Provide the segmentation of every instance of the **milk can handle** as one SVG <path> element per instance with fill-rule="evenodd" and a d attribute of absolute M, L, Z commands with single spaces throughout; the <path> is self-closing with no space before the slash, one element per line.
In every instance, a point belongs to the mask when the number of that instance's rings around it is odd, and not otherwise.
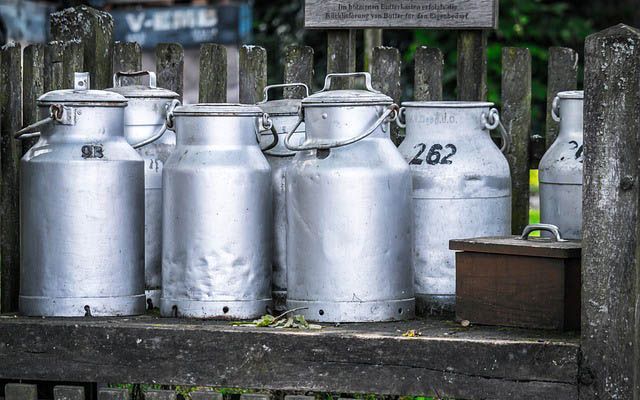
<path fill-rule="evenodd" d="M 138 77 L 148 75 L 149 77 L 149 88 L 156 88 L 157 82 L 156 75 L 154 72 L 145 70 L 143 71 L 134 71 L 130 72 L 122 71 L 114 73 L 113 78 L 113 87 L 121 87 L 119 78 L 124 77 Z"/>
<path fill-rule="evenodd" d="M 274 124 L 270 117 L 267 113 L 263 113 L 260 119 L 260 123 L 263 129 L 271 131 L 273 137 L 273 141 L 267 146 L 263 148 L 261 146 L 261 151 L 265 152 L 272 149 L 276 147 L 279 142 L 279 136 Z M 259 143 L 259 138 L 257 138 L 257 139 Z"/>
<path fill-rule="evenodd" d="M 174 99 L 167 106 L 167 110 L 165 120 L 163 124 L 159 130 L 152 136 L 140 142 L 131 146 L 135 149 L 139 148 L 154 142 L 162 137 L 168 129 L 173 130 L 174 126 L 173 125 L 174 121 L 173 116 L 173 112 L 175 108 L 181 104 L 180 100 Z"/>
<path fill-rule="evenodd" d="M 528 240 L 530 234 L 535 231 L 545 231 L 549 232 L 553 234 L 557 242 L 565 242 L 568 240 L 563 239 L 560 232 L 558 227 L 554 225 L 550 224 L 533 224 L 527 225 L 524 229 L 522 235 L 517 239 L 524 240 Z"/>
<path fill-rule="evenodd" d="M 331 79 L 334 77 L 365 77 L 365 87 L 367 91 L 374 93 L 382 93 L 372 88 L 372 80 L 371 75 L 367 72 L 353 72 L 351 73 L 332 73 L 327 75 L 325 79 L 324 87 L 318 93 L 330 90 L 331 84 Z"/>
<path fill-rule="evenodd" d="M 505 128 L 500 119 L 499 113 L 497 109 L 492 108 L 487 116 L 484 112 L 482 115 L 482 121 L 486 129 L 491 130 L 498 129 L 501 136 L 502 141 L 502 145 L 500 150 L 504 155 L 509 151 L 511 144 L 511 139 L 510 134 Z"/>
<path fill-rule="evenodd" d="M 555 96 L 553 101 L 552 104 L 551 113 L 552 119 L 556 122 L 560 122 L 561 118 L 560 115 L 560 111 L 559 102 L 560 98 L 557 96 Z"/>
<path fill-rule="evenodd" d="M 397 117 L 395 121 L 397 126 L 402 129 L 406 128 L 406 107 L 401 107 L 398 112 L 398 113 Z"/>
<path fill-rule="evenodd" d="M 295 151 L 299 151 L 317 149 L 327 149 L 341 147 L 360 141 L 370 135 L 392 114 L 391 121 L 395 120 L 397 118 L 399 106 L 395 104 L 391 104 L 385 111 L 374 123 L 374 124 L 363 133 L 352 138 L 325 143 L 302 145 L 298 146 L 291 144 L 290 141 L 299 126 L 303 122 L 304 118 L 301 116 L 297 123 L 291 131 L 287 135 L 284 142 L 285 146 L 290 150 Z"/>
<path fill-rule="evenodd" d="M 18 131 L 14 135 L 14 139 L 19 140 L 27 139 L 28 138 L 37 137 L 41 135 L 39 128 L 50 123 L 54 122 L 58 122 L 62 120 L 63 112 L 64 110 L 62 105 L 58 104 L 52 104 L 49 108 L 50 113 L 47 117 L 41 120 L 27 126 Z"/>
<path fill-rule="evenodd" d="M 305 94 L 304 98 L 309 96 L 309 88 L 306 84 L 302 83 L 288 83 L 286 84 L 277 84 L 266 86 L 263 91 L 263 100 L 257 104 L 263 104 L 267 102 L 268 100 L 268 94 L 269 90 L 277 88 L 300 87 L 304 88 L 305 90 Z"/>

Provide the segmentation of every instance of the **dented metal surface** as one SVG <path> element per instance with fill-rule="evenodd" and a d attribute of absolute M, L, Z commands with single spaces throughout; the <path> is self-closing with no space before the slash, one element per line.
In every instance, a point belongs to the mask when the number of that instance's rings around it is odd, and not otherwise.
<path fill-rule="evenodd" d="M 560 122 L 558 137 L 544 155 L 539 164 L 540 200 L 541 222 L 558 226 L 563 237 L 570 239 L 582 239 L 582 194 L 583 150 L 583 100 L 584 96 L 582 91 L 559 92 L 554 102 L 552 114 L 554 119 Z"/>
<path fill-rule="evenodd" d="M 494 104 L 479 102 L 404 102 L 402 111 L 406 124 L 406 138 L 398 148 L 411 168 L 413 179 L 414 220 L 415 238 L 414 251 L 415 287 L 418 313 L 438 313 L 442 311 L 452 311 L 455 304 L 455 261 L 454 252 L 449 250 L 449 240 L 486 236 L 496 236 L 509 235 L 511 227 L 511 181 L 508 163 L 501 151 L 491 140 L 483 113 L 486 117 Z"/>

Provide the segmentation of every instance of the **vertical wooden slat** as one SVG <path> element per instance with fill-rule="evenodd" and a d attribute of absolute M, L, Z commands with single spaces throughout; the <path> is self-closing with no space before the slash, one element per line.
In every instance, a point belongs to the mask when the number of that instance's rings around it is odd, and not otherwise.
<path fill-rule="evenodd" d="M 177 396 L 175 390 L 148 390 L 144 392 L 144 396 L 145 400 L 176 400 Z"/>
<path fill-rule="evenodd" d="M 581 400 L 602 399 L 638 399 L 640 395 L 640 240 L 639 222 L 640 192 L 640 173 L 638 161 L 640 157 L 640 31 L 624 25 L 619 25 L 587 37 L 585 48 L 585 90 L 583 210 L 581 369 L 579 375 Z"/>
<path fill-rule="evenodd" d="M 68 386 L 60 385 L 54 387 L 54 400 L 85 400 L 85 394 L 84 387 L 80 386 Z"/>
<path fill-rule="evenodd" d="M 401 64 L 400 53 L 398 49 L 391 47 L 381 47 L 374 48 L 373 55 L 372 66 L 371 70 L 373 87 L 392 98 L 395 103 L 399 104 L 402 92 L 401 85 Z M 395 123 L 391 125 L 391 139 L 398 145 L 401 141 L 398 127 Z"/>
<path fill-rule="evenodd" d="M 184 51 L 181 45 L 176 43 L 159 43 L 156 48 L 156 65 L 157 83 L 158 87 L 164 88 L 175 92 L 180 95 L 180 99 L 182 99 L 184 90 L 184 79 L 183 75 L 184 65 Z"/>
<path fill-rule="evenodd" d="M 134 42 L 122 42 L 116 41 L 114 45 L 113 56 L 113 72 L 133 72 L 142 70 L 142 51 L 140 45 Z M 127 77 L 123 78 L 120 78 L 121 85 L 126 86 L 140 84 L 141 80 L 140 78 L 132 77 Z"/>
<path fill-rule="evenodd" d="M 98 400 L 129 400 L 129 393 L 127 389 L 121 388 L 102 388 L 98 390 Z"/>
<path fill-rule="evenodd" d="M 0 119 L 1 135 L 0 158 L 1 171 L 0 196 L 0 243 L 1 265 L 1 311 L 6 312 L 18 311 L 19 282 L 20 274 L 19 222 L 19 206 L 18 165 L 21 152 L 21 144 L 13 138 L 14 133 L 22 128 L 22 52 L 20 44 L 11 43 L 4 46 L 1 51 L 0 102 L 1 115 Z"/>
<path fill-rule="evenodd" d="M 529 222 L 529 145 L 531 125 L 531 58 L 529 50 L 525 48 L 505 47 L 502 51 L 502 122 L 511 136 L 511 145 L 507 155 L 511 171 L 512 185 L 512 232 L 519 235 Z"/>
<path fill-rule="evenodd" d="M 204 390 L 199 391 L 190 392 L 191 400 L 223 400 L 223 396 L 221 393 L 217 392 Z"/>
<path fill-rule="evenodd" d="M 574 90 L 577 88 L 578 66 L 579 57 L 577 52 L 570 48 L 556 47 L 550 47 L 549 52 L 547 87 L 546 130 L 546 149 L 555 141 L 558 134 L 559 124 L 553 120 L 551 114 L 552 102 L 557 93 L 561 91 Z"/>
<path fill-rule="evenodd" d="M 314 396 L 298 395 L 286 395 L 284 398 L 284 400 L 314 400 L 315 398 Z"/>
<path fill-rule="evenodd" d="M 23 384 L 11 383 L 5 385 L 5 400 L 37 400 L 37 386 L 33 384 Z"/>
<path fill-rule="evenodd" d="M 43 44 L 31 44 L 24 49 L 23 58 L 23 125 L 25 126 L 34 123 L 38 120 L 38 110 L 36 102 L 38 97 L 44 93 L 44 58 L 45 48 Z M 22 139 L 22 155 L 37 142 L 38 138 Z"/>
<path fill-rule="evenodd" d="M 461 101 L 482 101 L 486 100 L 487 94 L 487 35 L 486 31 L 458 31 L 458 37 L 457 50 L 458 54 L 457 67 L 457 98 Z"/>
<path fill-rule="evenodd" d="M 103 89 L 111 86 L 112 78 L 113 28 L 113 20 L 109 13 L 84 6 L 79 6 L 54 13 L 50 15 L 51 33 L 53 40 L 65 41 L 78 40 L 83 43 L 85 67 L 91 75 L 91 84 L 93 89 Z"/>
<path fill-rule="evenodd" d="M 356 67 L 356 30 L 330 30 L 327 35 L 328 42 L 327 55 L 327 73 L 337 73 L 354 72 Z M 342 89 L 350 87 L 351 80 L 347 79 L 339 79 L 333 81 L 333 89 Z"/>
<path fill-rule="evenodd" d="M 254 104 L 261 100 L 263 96 L 263 90 L 267 83 L 267 55 L 266 51 L 263 47 L 255 46 L 249 46 L 245 45 L 241 47 L 239 57 L 239 101 L 243 104 Z"/>
<path fill-rule="evenodd" d="M 45 49 L 44 78 L 44 91 L 46 92 L 64 88 L 64 66 L 63 62 L 65 46 L 63 42 L 57 41 L 52 41 L 46 45 Z"/>
<path fill-rule="evenodd" d="M 267 394 L 257 393 L 245 393 L 240 396 L 240 400 L 269 400 L 271 399 L 271 395 Z"/>
<path fill-rule="evenodd" d="M 443 55 L 440 49 L 421 46 L 416 51 L 415 56 L 414 99 L 417 101 L 441 101 L 443 97 L 443 78 L 444 60 Z"/>
<path fill-rule="evenodd" d="M 79 72 L 84 72 L 84 50 L 81 42 L 77 41 L 64 42 L 63 57 L 63 79 L 62 88 L 66 89 L 73 88 L 74 84 L 74 73 Z M 91 82 L 91 88 L 93 88 L 93 82 Z"/>
<path fill-rule="evenodd" d="M 225 46 L 217 44 L 208 43 L 202 45 L 200 49 L 200 71 L 199 94 L 199 102 L 204 103 L 223 103 L 227 101 L 227 50 Z"/>
<path fill-rule="evenodd" d="M 367 71 L 372 72 L 373 53 L 375 48 L 383 45 L 383 29 L 364 29 L 364 70 Z"/>
<path fill-rule="evenodd" d="M 308 46 L 294 45 L 290 45 L 285 48 L 284 55 L 284 83 L 305 83 L 312 91 L 312 86 L 314 71 L 314 49 Z M 290 99 L 304 98 L 304 88 L 286 88 L 284 91 L 284 97 Z"/>

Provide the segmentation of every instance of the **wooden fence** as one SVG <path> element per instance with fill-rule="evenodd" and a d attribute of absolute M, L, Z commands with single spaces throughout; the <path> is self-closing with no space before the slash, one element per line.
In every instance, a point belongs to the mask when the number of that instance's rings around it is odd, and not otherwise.
<path fill-rule="evenodd" d="M 640 155 L 640 31 L 620 25 L 589 37 L 586 45 L 584 238 L 583 243 L 583 326 L 580 341 L 548 333 L 542 335 L 510 331 L 473 331 L 450 341 L 445 324 L 419 321 L 426 336 L 413 342 L 397 339 L 380 326 L 349 331 L 293 335 L 254 332 L 255 336 L 239 335 L 223 325 L 210 325 L 200 331 L 190 325 L 137 322 L 73 322 L 0 319 L 0 378 L 57 380 L 122 378 L 140 382 L 158 379 L 182 383 L 244 384 L 260 388 L 295 388 L 405 394 L 443 393 L 460 398 L 571 398 L 639 398 L 640 394 L 640 264 L 638 220 L 640 193 L 638 162 Z M 55 41 L 46 45 L 34 44 L 25 48 L 12 44 L 0 49 L 0 131 L 1 135 L 0 240 L 2 282 L 1 305 L 3 313 L 16 311 L 19 285 L 18 159 L 33 142 L 17 143 L 12 133 L 38 119 L 34 100 L 45 91 L 70 87 L 73 71 L 90 71 L 93 89 L 109 88 L 113 71 L 141 69 L 141 47 L 132 43 L 112 43 L 113 25 L 106 14 L 84 7 L 53 14 L 51 32 Z M 557 125 L 550 116 L 551 101 L 557 91 L 576 89 L 578 62 L 574 49 L 550 48 L 546 138 L 531 136 L 531 57 L 528 49 L 505 47 L 502 52 L 502 120 L 514 139 L 508 157 L 513 181 L 513 232 L 520 232 L 529 220 L 529 173 L 557 134 Z M 458 33 L 458 100 L 485 100 L 487 89 L 486 31 L 462 31 Z M 200 102 L 226 102 L 226 48 L 208 43 L 200 48 Z M 259 102 L 267 80 L 267 53 L 259 46 L 243 46 L 240 50 L 240 103 Z M 415 100 L 441 100 L 443 56 L 439 49 L 423 47 L 416 51 L 414 85 Z M 400 101 L 400 52 L 395 48 L 375 47 L 370 62 L 375 88 Z M 179 44 L 160 44 L 155 51 L 158 86 L 183 93 L 183 50 Z M 338 30 L 328 32 L 327 72 L 349 72 L 355 69 L 355 31 Z M 276 80 L 311 84 L 314 71 L 313 48 L 295 44 L 284 51 L 284 75 Z M 188 359 L 205 353 L 214 339 L 229 343 L 216 363 L 230 375 L 213 376 L 206 365 L 193 366 Z M 172 343 L 166 354 L 136 353 L 136 360 L 127 359 L 131 350 L 139 343 Z M 302 356 L 307 352 L 321 359 L 293 359 L 289 353 L 266 356 L 274 345 L 284 351 L 292 340 L 299 348 L 286 350 Z M 176 366 L 170 373 L 154 367 L 153 371 L 136 369 L 134 360 Z M 233 357 L 242 358 L 246 372 L 223 366 Z M 57 371 L 48 371 L 47 360 L 56 364 Z M 301 96 L 295 89 L 285 92 L 288 97 Z M 119 354 L 124 361 L 119 365 L 113 354 Z M 470 350 L 468 360 L 460 349 Z M 92 363 L 97 354 L 106 357 Z M 326 371 L 342 374 L 339 379 Z M 202 348 L 190 344 L 202 341 Z M 333 347 L 346 353 L 330 352 Z"/>

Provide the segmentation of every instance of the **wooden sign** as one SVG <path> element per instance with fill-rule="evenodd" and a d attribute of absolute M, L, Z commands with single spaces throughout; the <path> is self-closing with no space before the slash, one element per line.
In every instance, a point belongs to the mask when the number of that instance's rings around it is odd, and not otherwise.
<path fill-rule="evenodd" d="M 378 1 L 370 0 L 305 0 L 305 27 L 322 29 L 374 28 L 397 29 L 429 28 L 434 29 L 497 29 L 498 11 L 498 0 L 382 0 Z"/>

